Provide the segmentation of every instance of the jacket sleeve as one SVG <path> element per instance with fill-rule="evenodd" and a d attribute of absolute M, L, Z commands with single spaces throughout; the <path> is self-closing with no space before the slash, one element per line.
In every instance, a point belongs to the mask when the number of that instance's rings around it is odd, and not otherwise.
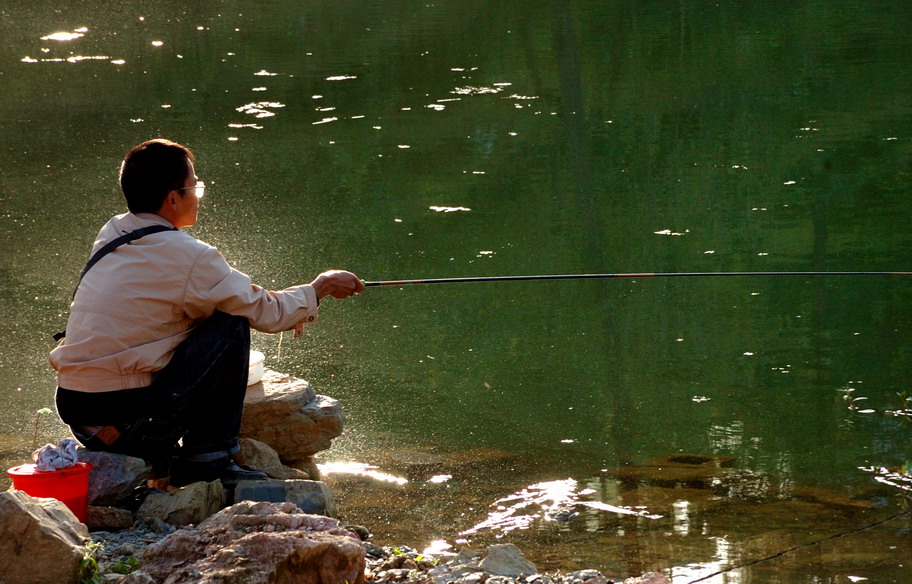
<path fill-rule="evenodd" d="M 310 323 L 316 321 L 318 314 L 318 301 L 314 288 L 308 284 L 291 287 L 280 291 L 270 291 L 252 283 L 248 276 L 230 267 L 217 249 L 207 246 L 199 255 L 191 268 L 184 296 L 183 310 L 190 319 L 208 318 L 215 310 L 248 318 L 253 328 L 262 332 L 275 333 L 291 329 L 301 323 Z"/>

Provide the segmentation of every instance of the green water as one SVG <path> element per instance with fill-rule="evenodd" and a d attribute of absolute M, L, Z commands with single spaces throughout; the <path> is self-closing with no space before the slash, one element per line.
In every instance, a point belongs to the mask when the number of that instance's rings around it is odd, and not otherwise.
<path fill-rule="evenodd" d="M 123 207 L 116 187 L 116 169 L 126 149 L 149 137 L 168 136 L 196 150 L 198 175 L 209 185 L 195 236 L 219 247 L 232 264 L 270 288 L 296 284 L 329 267 L 350 268 L 366 280 L 592 272 L 805 271 L 912 271 L 909 228 L 912 144 L 912 9 L 895 2 L 704 3 L 555 1 L 319 2 L 119 2 L 67 4 L 35 0 L 0 6 L 0 27 L 6 48 L 0 61 L 0 153 L 0 316 L 5 324 L 0 359 L 0 457 L 7 466 L 23 462 L 31 448 L 36 409 L 52 405 L 54 377 L 45 360 L 97 228 Z M 910 373 L 912 280 L 907 277 L 721 278 L 536 282 L 373 288 L 351 301 L 327 303 L 303 340 L 256 335 L 271 367 L 309 379 L 319 391 L 343 401 L 348 426 L 322 462 L 360 461 L 411 480 L 404 486 L 329 474 L 345 519 L 369 523 L 379 543 L 516 541 L 542 571 L 599 568 L 613 579 L 659 569 L 681 583 L 795 547 L 789 554 L 705 580 L 715 582 L 907 582 L 912 574 L 908 515 L 848 537 L 800 546 L 886 519 L 901 510 L 904 489 L 881 482 L 871 467 L 897 467 L 911 459 L 910 426 L 898 415 Z M 624 516 L 587 506 L 569 523 L 534 518 L 527 529 L 473 529 L 498 511 L 495 503 L 532 485 L 570 479 L 577 488 L 547 501 L 589 500 L 630 507 L 662 518 Z M 618 481 L 617 467 L 678 453 L 734 457 L 731 473 L 695 485 Z M 62 428 L 47 416 L 38 423 L 41 443 L 62 437 Z M 539 504 L 513 514 L 543 515 Z"/>

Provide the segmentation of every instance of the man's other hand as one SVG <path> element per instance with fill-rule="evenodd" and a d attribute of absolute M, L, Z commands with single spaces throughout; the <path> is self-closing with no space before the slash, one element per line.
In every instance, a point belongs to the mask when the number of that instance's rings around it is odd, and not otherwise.
<path fill-rule="evenodd" d="M 364 289 L 364 284 L 356 275 L 350 272 L 342 270 L 329 270 L 318 275 L 311 283 L 317 294 L 318 298 L 322 298 L 328 295 L 337 299 L 341 299 L 349 297 L 360 292 Z"/>

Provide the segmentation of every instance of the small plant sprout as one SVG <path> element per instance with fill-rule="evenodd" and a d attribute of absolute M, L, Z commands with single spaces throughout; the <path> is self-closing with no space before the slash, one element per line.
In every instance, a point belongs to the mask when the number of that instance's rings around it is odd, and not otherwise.
<path fill-rule="evenodd" d="M 101 543 L 89 541 L 81 549 L 83 556 L 79 563 L 77 574 L 77 580 L 78 584 L 103 584 L 104 580 L 99 570 L 99 566 L 97 558 L 103 551 L 104 546 Z"/>

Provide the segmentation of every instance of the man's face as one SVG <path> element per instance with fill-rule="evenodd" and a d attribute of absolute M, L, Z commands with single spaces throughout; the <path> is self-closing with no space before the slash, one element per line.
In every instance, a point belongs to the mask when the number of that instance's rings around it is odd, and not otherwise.
<path fill-rule="evenodd" d="M 195 171 L 193 163 L 188 160 L 187 162 L 189 169 L 188 176 L 183 185 L 183 189 L 179 191 L 179 195 L 177 203 L 175 227 L 183 227 L 195 225 L 197 223 L 200 200 L 195 193 L 195 186 L 198 180 Z"/>

